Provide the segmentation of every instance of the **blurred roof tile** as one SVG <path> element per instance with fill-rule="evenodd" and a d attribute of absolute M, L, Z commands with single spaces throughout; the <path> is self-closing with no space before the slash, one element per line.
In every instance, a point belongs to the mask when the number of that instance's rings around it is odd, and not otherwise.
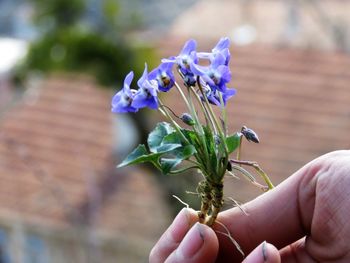
<path fill-rule="evenodd" d="M 16 217 L 21 216 L 25 222 L 56 226 L 79 226 L 91 224 L 114 235 L 121 232 L 126 236 L 141 236 L 145 239 L 156 237 L 160 234 L 160 226 L 165 226 L 169 217 L 168 211 L 162 202 L 161 193 L 154 178 L 145 176 L 145 172 L 134 169 L 128 169 L 128 174 L 115 169 L 115 161 L 112 157 L 112 115 L 110 111 L 111 92 L 96 87 L 93 82 L 78 78 L 52 77 L 42 83 L 41 87 L 24 97 L 22 101 L 4 116 L 0 124 L 0 216 L 9 215 Z M 150 216 L 148 211 L 152 211 L 153 222 L 138 224 L 140 219 Z"/>

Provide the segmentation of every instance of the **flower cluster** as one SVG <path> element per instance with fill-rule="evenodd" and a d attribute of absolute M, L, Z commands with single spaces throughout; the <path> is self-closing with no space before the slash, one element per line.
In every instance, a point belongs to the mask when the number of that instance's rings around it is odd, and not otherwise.
<path fill-rule="evenodd" d="M 137 82 L 139 89 L 135 90 L 130 87 L 134 75 L 132 71 L 125 77 L 123 88 L 112 98 L 112 111 L 116 113 L 132 112 L 136 112 L 141 108 L 148 107 L 155 110 L 159 107 L 158 92 L 168 92 L 175 84 L 175 79 L 173 69 L 175 67 L 182 78 L 186 87 L 195 86 L 198 80 L 202 90 L 201 97 L 204 101 L 205 97 L 210 103 L 218 106 L 222 105 L 226 105 L 227 100 L 235 94 L 237 90 L 228 88 L 226 85 L 231 79 L 231 73 L 228 66 L 230 59 L 230 55 L 229 48 L 230 42 L 228 38 L 221 38 L 211 52 L 196 52 L 197 44 L 195 40 L 191 40 L 187 41 L 179 55 L 164 59 L 160 65 L 149 73 L 146 65 L 142 76 Z M 200 60 L 209 60 L 209 66 L 204 66 L 199 64 Z"/>

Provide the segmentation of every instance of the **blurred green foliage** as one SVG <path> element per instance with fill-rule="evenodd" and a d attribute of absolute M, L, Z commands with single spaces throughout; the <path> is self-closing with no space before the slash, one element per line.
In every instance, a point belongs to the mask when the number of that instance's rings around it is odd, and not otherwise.
<path fill-rule="evenodd" d="M 55 28 L 60 28 L 69 27 L 73 25 L 78 22 L 81 18 L 84 12 L 85 8 L 85 4 L 83 0 L 54 0 L 50 1 L 44 0 L 31 0 L 35 8 L 35 15 L 34 20 L 38 26 L 47 27 L 47 22 L 50 20 Z"/>
<path fill-rule="evenodd" d="M 26 59 L 17 71 L 17 77 L 22 80 L 29 71 L 33 70 L 45 73 L 52 72 L 84 72 L 95 76 L 99 83 L 107 86 L 115 84 L 122 81 L 127 73 L 131 70 L 134 70 L 136 75 L 141 75 L 144 65 L 143 61 L 147 60 L 151 57 L 154 57 L 152 49 L 147 47 L 131 48 L 121 41 L 115 42 L 107 38 L 105 38 L 93 32 L 83 32 L 76 29 L 67 29 L 48 34 L 31 45 Z"/>
<path fill-rule="evenodd" d="M 90 21 L 87 17 L 88 11 L 85 1 L 79 0 L 55 0 L 51 1 L 41 0 L 32 0 L 36 13 L 34 18 L 41 36 L 31 44 L 26 59 L 17 68 L 15 75 L 14 80 L 21 83 L 32 72 L 50 73 L 51 72 L 83 72 L 95 76 L 98 82 L 105 86 L 120 84 L 123 80 L 125 75 L 131 70 L 135 71 L 136 76 L 141 75 L 144 67 L 144 61 L 147 61 L 151 68 L 155 63 L 155 56 L 152 48 L 145 46 L 139 46 L 131 45 L 126 38 L 121 37 L 125 35 L 121 27 L 117 25 L 116 19 L 119 9 L 118 5 L 116 1 L 107 0 L 95 3 L 99 5 L 100 14 L 94 15 Z"/>

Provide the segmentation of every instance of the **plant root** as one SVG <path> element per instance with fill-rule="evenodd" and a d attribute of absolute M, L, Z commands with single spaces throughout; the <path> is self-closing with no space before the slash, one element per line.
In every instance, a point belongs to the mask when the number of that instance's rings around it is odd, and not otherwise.
<path fill-rule="evenodd" d="M 229 197 L 228 200 L 232 201 L 234 204 L 234 206 L 238 207 L 242 212 L 243 213 L 247 216 L 249 215 L 244 209 L 241 205 L 242 204 L 238 204 L 240 203 L 231 197 Z"/>
<path fill-rule="evenodd" d="M 221 231 L 215 230 L 215 232 L 223 235 L 229 238 L 229 239 L 234 245 L 237 249 L 242 255 L 243 259 L 245 256 L 245 255 L 242 249 L 239 244 L 232 236 L 230 232 L 226 226 L 222 223 L 220 221 L 216 220 L 216 223 L 224 228 L 225 232 Z"/>
<path fill-rule="evenodd" d="M 181 204 L 185 205 L 187 209 L 189 208 L 189 204 L 188 204 L 182 200 L 177 196 L 176 195 L 172 195 L 174 198 L 178 200 Z"/>

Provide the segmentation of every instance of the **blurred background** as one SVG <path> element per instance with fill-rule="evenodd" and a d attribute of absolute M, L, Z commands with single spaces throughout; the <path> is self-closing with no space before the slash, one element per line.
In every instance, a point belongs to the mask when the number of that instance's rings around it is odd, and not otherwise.
<path fill-rule="evenodd" d="M 182 206 L 172 195 L 176 195 L 196 209 L 200 206 L 196 195 L 186 194 L 186 190 L 194 192 L 200 177 L 191 173 L 174 177 L 164 177 L 147 165 L 120 169 L 114 167 L 140 142 L 146 141 L 147 133 L 160 119 L 156 111 L 144 110 L 136 114 L 111 115 L 110 110 L 111 96 L 121 88 L 124 76 L 133 69 L 138 79 L 147 61 L 150 69 L 158 65 L 160 58 L 178 54 L 187 39 L 196 38 L 200 51 L 210 51 L 220 37 L 227 36 L 232 40 L 231 53 L 232 86 L 239 92 L 228 104 L 230 132 L 238 131 L 244 124 L 259 133 L 260 145 L 243 144 L 243 159 L 258 161 L 276 185 L 313 158 L 330 151 L 349 148 L 350 103 L 350 1 L 344 0 L 178 0 L 174 1 L 138 0 L 0 0 L 0 263 L 19 262 L 47 263 L 56 262 L 148 262 L 148 252 Z M 225 185 L 225 195 L 243 203 L 260 194 L 259 190 L 242 178 L 238 180 L 227 178 Z M 163 98 L 179 114 L 187 110 L 171 91 Z M 227 201 L 226 208 L 233 206 Z"/>

